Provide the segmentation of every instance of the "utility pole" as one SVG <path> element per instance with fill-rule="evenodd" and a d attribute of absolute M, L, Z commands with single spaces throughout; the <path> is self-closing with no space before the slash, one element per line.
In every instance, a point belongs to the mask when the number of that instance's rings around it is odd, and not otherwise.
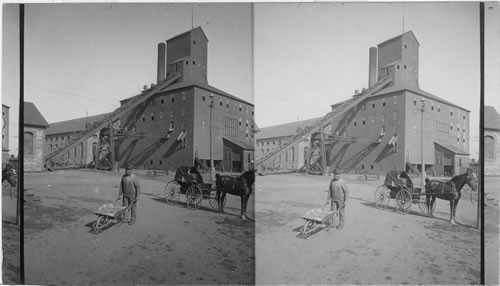
<path fill-rule="evenodd" d="M 214 178 L 215 177 L 213 177 L 215 173 L 213 157 L 212 148 L 212 115 L 214 104 L 214 95 L 210 93 L 209 98 L 210 96 L 210 101 L 209 105 L 210 109 L 210 117 L 209 124 L 210 128 L 209 135 L 210 145 L 209 143 L 210 153 L 210 177 L 213 182 Z"/>
<path fill-rule="evenodd" d="M 422 97 L 420 101 L 421 103 L 421 109 L 420 107 L 421 115 L 421 185 L 424 186 L 425 186 L 425 173 L 424 154 L 424 131 L 423 133 L 424 125 L 424 119 L 425 103 L 425 99 L 423 98 Z"/>

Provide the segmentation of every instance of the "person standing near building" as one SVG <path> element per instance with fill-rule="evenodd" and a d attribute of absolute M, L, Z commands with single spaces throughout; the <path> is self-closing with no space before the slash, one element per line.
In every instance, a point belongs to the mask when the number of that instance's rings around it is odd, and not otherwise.
<path fill-rule="evenodd" d="M 337 227 L 338 231 L 343 228 L 345 219 L 345 208 L 349 196 L 349 192 L 344 180 L 341 179 L 339 171 L 335 169 L 333 172 L 334 178 L 331 180 L 328 193 L 327 202 L 330 202 L 331 206 L 331 211 L 337 211 L 340 207 L 339 214 L 339 224 Z"/>
<path fill-rule="evenodd" d="M 123 199 L 123 206 L 127 207 L 131 204 L 129 211 L 130 215 L 127 214 L 127 217 L 131 216 L 127 224 L 131 225 L 135 223 L 137 214 L 136 215 L 137 205 L 137 200 L 139 196 L 140 192 L 140 185 L 138 180 L 136 176 L 132 172 L 131 167 L 125 166 L 125 174 L 122 176 L 118 200 Z"/>

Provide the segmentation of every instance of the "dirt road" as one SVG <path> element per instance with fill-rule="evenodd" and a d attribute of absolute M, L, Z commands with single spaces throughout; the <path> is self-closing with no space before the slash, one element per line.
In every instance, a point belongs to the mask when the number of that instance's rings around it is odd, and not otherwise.
<path fill-rule="evenodd" d="M 238 197 L 228 196 L 225 215 L 218 213 L 209 206 L 208 201 L 203 201 L 201 210 L 188 210 L 184 204 L 173 206 L 164 203 L 163 192 L 165 184 L 173 176 L 149 177 L 138 175 L 144 191 L 138 202 L 138 219 L 136 225 L 117 224 L 97 235 L 88 233 L 96 217 L 94 211 L 103 204 L 112 202 L 118 196 L 118 185 L 122 174 L 116 173 L 75 170 L 25 174 L 25 186 L 41 198 L 41 202 L 25 205 L 25 276 L 27 284 L 83 285 L 188 284 L 254 284 L 255 260 L 253 248 L 254 240 L 254 224 L 252 220 L 242 221 L 239 216 L 240 204 Z M 248 205 L 253 205 L 253 197 Z"/>
<path fill-rule="evenodd" d="M 277 175 L 258 177 L 256 182 L 256 284 L 478 284 L 480 280 L 480 232 L 472 227 L 476 221 L 476 205 L 467 200 L 465 195 L 457 210 L 457 226 L 452 226 L 449 222 L 449 204 L 439 199 L 434 213 L 436 218 L 430 218 L 421 214 L 416 205 L 412 205 L 410 214 L 406 215 L 397 214 L 392 206 L 387 210 L 378 209 L 372 202 L 375 188 L 381 181 L 362 182 L 348 181 L 351 196 L 346 211 L 346 224 L 343 230 L 321 231 L 304 240 L 296 237 L 298 229 L 305 223 L 301 218 L 309 209 L 321 207 L 326 199 L 326 192 L 330 177 L 306 176 L 298 175 Z M 394 205 L 394 200 L 389 204 Z"/>

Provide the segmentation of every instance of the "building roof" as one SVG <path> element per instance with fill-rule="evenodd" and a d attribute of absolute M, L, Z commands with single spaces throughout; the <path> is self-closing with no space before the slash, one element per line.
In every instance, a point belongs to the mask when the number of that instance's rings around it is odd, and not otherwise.
<path fill-rule="evenodd" d="M 371 96 L 374 97 L 404 90 L 407 90 L 412 92 L 429 98 L 433 100 L 441 102 L 449 105 L 455 107 L 459 108 L 465 111 L 470 112 L 470 110 L 468 110 L 451 102 L 439 97 L 425 91 L 418 88 L 414 88 L 409 86 L 404 86 L 396 84 L 397 85 L 393 85 L 381 90 L 373 95 Z"/>
<path fill-rule="evenodd" d="M 78 132 L 82 131 L 86 129 L 86 124 L 92 124 L 95 122 L 103 120 L 107 116 L 111 113 L 102 114 L 86 117 L 63 121 L 51 123 L 49 127 L 46 132 L 46 135 L 51 135 L 69 133 Z"/>
<path fill-rule="evenodd" d="M 485 129 L 489 129 L 500 130 L 500 115 L 493 106 L 484 106 L 484 127 Z"/>
<path fill-rule="evenodd" d="M 37 108 L 34 103 L 30 102 L 24 102 L 23 106 L 24 116 L 24 125 L 27 126 L 34 126 L 46 128 L 50 126 Z"/>
<path fill-rule="evenodd" d="M 183 81 L 174 84 L 160 91 L 163 91 L 161 92 L 167 91 L 171 91 L 177 89 L 193 86 L 197 86 L 198 87 L 224 96 L 237 101 L 253 106 L 253 104 L 241 99 L 226 92 L 216 88 L 208 84 L 200 83 L 202 82 L 190 81 Z"/>
<path fill-rule="evenodd" d="M 420 44 L 417 39 L 413 32 L 410 29 L 410 31 L 402 33 L 402 34 L 395 36 L 389 39 L 384 41 L 377 45 L 379 46 L 384 44 L 397 38 L 401 37 L 406 34 L 408 34 L 413 37 L 419 46 L 420 46 Z"/>
<path fill-rule="evenodd" d="M 469 153 L 455 146 L 448 144 L 440 142 L 433 142 L 438 145 L 439 145 L 444 148 L 455 154 L 460 155 L 470 155 Z"/>
<path fill-rule="evenodd" d="M 289 123 L 274 126 L 266 127 L 261 127 L 259 132 L 255 135 L 257 140 L 272 138 L 277 138 L 282 137 L 293 136 L 297 134 L 297 129 L 299 128 L 303 129 L 308 126 L 312 126 L 315 123 L 323 118 L 323 117 L 316 118 Z"/>
<path fill-rule="evenodd" d="M 174 91 L 173 90 L 189 87 L 194 86 L 195 86 L 224 96 L 229 98 L 249 105 L 254 106 L 253 104 L 241 99 L 226 92 L 216 88 L 210 85 L 199 82 L 193 81 L 183 81 L 176 83 L 165 88 L 158 92 Z M 121 104 L 122 103 L 131 99 L 139 96 L 143 94 L 139 94 L 134 96 L 133 96 L 120 100 Z M 148 90 L 144 90 L 143 93 L 148 91 L 149 89 Z"/>
<path fill-rule="evenodd" d="M 241 140 L 238 140 L 230 138 L 224 136 L 223 139 L 228 141 L 240 147 L 244 150 L 254 150 L 254 145 L 252 144 L 250 144 Z"/>
<path fill-rule="evenodd" d="M 170 41 L 183 36 L 187 34 L 189 34 L 195 31 L 196 30 L 200 30 L 202 35 L 204 36 L 207 42 L 208 42 L 208 38 L 203 30 L 199 25 L 198 27 L 197 27 L 193 29 L 182 33 L 172 37 L 171 38 L 167 40 L 167 44 Z"/>

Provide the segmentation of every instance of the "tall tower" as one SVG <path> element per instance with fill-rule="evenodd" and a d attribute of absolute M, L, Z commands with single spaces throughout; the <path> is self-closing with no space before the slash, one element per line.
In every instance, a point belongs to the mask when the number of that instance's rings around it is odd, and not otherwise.
<path fill-rule="evenodd" d="M 383 42 L 378 45 L 378 67 L 377 71 L 378 76 L 378 80 L 389 77 L 393 79 L 391 85 L 406 86 L 415 88 L 419 88 L 418 79 L 418 64 L 419 44 L 415 36 L 412 31 L 409 31 Z"/>
<path fill-rule="evenodd" d="M 167 76 L 173 73 L 177 72 L 181 74 L 181 81 L 193 81 L 207 84 L 207 53 L 208 39 L 200 26 L 189 31 L 176 36 L 168 40 L 167 41 L 167 59 L 166 63 L 167 67 Z"/>

